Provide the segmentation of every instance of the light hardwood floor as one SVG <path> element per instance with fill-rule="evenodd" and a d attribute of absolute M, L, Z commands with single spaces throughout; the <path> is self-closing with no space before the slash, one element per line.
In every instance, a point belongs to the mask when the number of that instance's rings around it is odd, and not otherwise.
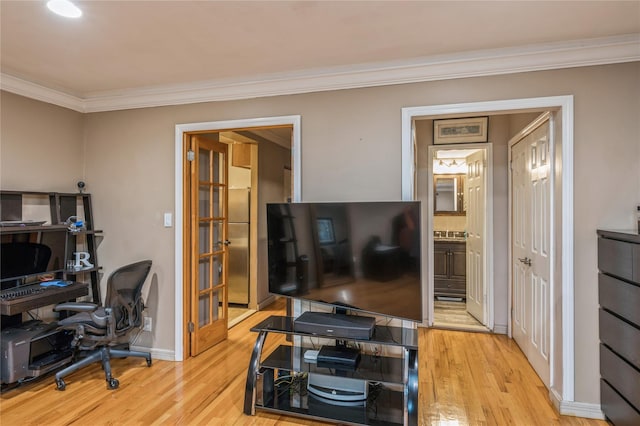
<path fill-rule="evenodd" d="M 272 314 L 283 314 L 284 305 L 281 300 L 269 309 L 257 313 L 229 331 L 229 339 L 199 356 L 180 363 L 156 360 L 149 369 L 141 359 L 113 359 L 113 373 L 120 381 L 120 389 L 108 391 L 101 368 L 96 364 L 68 377 L 66 391 L 57 391 L 52 377 L 24 385 L 20 388 L 3 393 L 0 402 L 0 422 L 3 426 L 26 425 L 282 425 L 320 425 L 324 423 L 260 412 L 254 417 L 243 415 L 242 410 L 247 366 L 256 335 L 248 330 L 252 325 Z M 606 426 L 605 422 L 557 415 L 549 400 L 546 390 L 515 344 L 503 336 L 421 328 L 419 342 L 419 402 L 420 425 L 597 425 Z M 265 345 L 265 353 L 284 341 L 282 336 L 269 336 Z"/>
<path fill-rule="evenodd" d="M 434 321 L 433 326 L 436 328 L 440 328 L 456 330 L 478 331 L 486 332 L 490 331 L 466 311 L 466 303 L 463 301 L 448 301 L 434 300 Z"/>

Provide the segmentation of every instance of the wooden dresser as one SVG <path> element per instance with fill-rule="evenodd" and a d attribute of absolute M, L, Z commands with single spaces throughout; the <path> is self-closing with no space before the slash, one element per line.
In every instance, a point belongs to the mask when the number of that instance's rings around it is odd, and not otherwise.
<path fill-rule="evenodd" d="M 627 232 L 598 230 L 599 306 L 600 358 L 601 388 L 601 405 L 607 419 L 617 426 L 640 425 L 640 234 Z"/>

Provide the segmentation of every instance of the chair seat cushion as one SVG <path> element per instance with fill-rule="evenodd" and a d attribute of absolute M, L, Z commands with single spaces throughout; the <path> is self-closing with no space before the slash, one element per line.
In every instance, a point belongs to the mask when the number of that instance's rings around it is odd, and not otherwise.
<path fill-rule="evenodd" d="M 102 329 L 106 330 L 106 324 L 107 326 L 106 318 L 107 316 L 104 308 L 100 307 L 91 313 L 85 312 L 78 313 L 68 317 L 57 322 L 61 327 L 67 327 L 82 324 L 95 329 Z"/>

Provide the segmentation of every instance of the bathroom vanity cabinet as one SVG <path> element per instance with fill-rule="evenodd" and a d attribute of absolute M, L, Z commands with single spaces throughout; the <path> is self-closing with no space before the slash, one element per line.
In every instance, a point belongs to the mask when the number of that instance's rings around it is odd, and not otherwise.
<path fill-rule="evenodd" d="M 461 298 L 466 298 L 466 241 L 444 240 L 434 240 L 434 297 L 439 296 Z"/>

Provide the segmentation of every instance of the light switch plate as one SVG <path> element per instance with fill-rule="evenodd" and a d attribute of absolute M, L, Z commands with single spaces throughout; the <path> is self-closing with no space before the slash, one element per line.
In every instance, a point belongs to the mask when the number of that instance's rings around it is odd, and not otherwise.
<path fill-rule="evenodd" d="M 164 214 L 164 227 L 171 227 L 172 225 L 172 213 L 168 212 L 167 212 L 165 213 Z"/>

